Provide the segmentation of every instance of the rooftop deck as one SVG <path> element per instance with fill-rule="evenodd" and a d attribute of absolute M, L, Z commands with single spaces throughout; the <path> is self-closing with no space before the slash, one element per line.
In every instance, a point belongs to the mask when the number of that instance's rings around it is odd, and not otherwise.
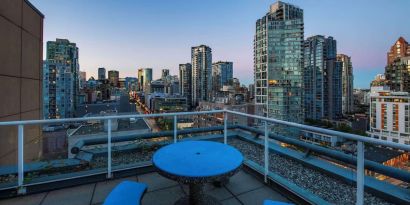
<path fill-rule="evenodd" d="M 410 193 L 409 188 L 410 174 L 407 168 L 386 165 L 366 156 L 367 152 L 378 152 L 375 146 L 381 146 L 396 150 L 404 155 L 400 162 L 408 163 L 409 146 L 335 131 L 225 110 L 216 110 L 203 112 L 91 117 L 85 118 L 33 121 L 0 122 L 0 126 L 18 125 L 18 139 L 21 143 L 24 136 L 23 127 L 35 124 L 85 122 L 90 120 L 105 123 L 111 128 L 112 120 L 119 119 L 165 117 L 174 117 L 173 125 L 168 126 L 172 130 L 151 130 L 147 132 L 136 131 L 119 134 L 109 129 L 98 138 L 83 137 L 66 150 L 70 155 L 61 155 L 57 157 L 34 159 L 25 163 L 23 151 L 26 145 L 19 144 L 19 157 L 16 164 L 0 166 L 0 204 L 100 204 L 117 183 L 127 179 L 146 183 L 149 188 L 143 199 L 143 204 L 172 204 L 182 196 L 187 195 L 187 187 L 156 174 L 151 162 L 152 156 L 160 146 L 187 140 L 210 140 L 228 144 L 238 149 L 244 155 L 244 165 L 241 171 L 231 178 L 230 182 L 220 187 L 215 187 L 211 184 L 207 184 L 205 191 L 225 204 L 262 204 L 263 199 L 271 199 L 279 201 L 289 201 L 296 204 L 410 204 Z M 346 138 L 350 144 L 356 145 L 352 152 L 348 152 L 302 141 L 286 134 L 299 132 L 302 128 L 317 132 Z M 179 128 L 176 123 L 185 115 L 200 115 L 219 114 L 206 120 L 202 126 Z M 228 114 L 254 118 L 256 121 L 244 121 L 242 124 L 226 117 Z"/>
<path fill-rule="evenodd" d="M 187 195 L 188 190 L 187 186 L 165 178 L 155 172 L 152 172 L 129 177 L 110 180 L 66 188 L 25 196 L 18 197 L 4 200 L 0 200 L 0 205 L 53 205 L 57 204 L 62 205 L 101 205 L 109 192 L 118 184 L 124 180 L 138 181 L 148 185 L 148 189 L 142 200 L 142 205 L 166 205 L 173 204 L 181 197 Z M 252 173 L 242 170 L 234 175 L 227 184 L 220 187 L 215 186 L 212 184 L 206 184 L 204 191 L 217 199 L 224 205 L 245 205 L 262 204 L 263 200 L 270 199 L 285 202 L 291 202 L 287 198 L 266 185 L 257 177 Z"/>

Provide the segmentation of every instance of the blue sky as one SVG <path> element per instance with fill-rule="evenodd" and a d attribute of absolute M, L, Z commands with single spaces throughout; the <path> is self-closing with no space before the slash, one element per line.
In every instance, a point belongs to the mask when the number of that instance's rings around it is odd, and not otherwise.
<path fill-rule="evenodd" d="M 154 77 L 159 77 L 161 69 L 168 68 L 174 76 L 178 73 L 178 64 L 190 62 L 190 47 L 202 44 L 209 45 L 213 50 L 213 61 L 225 60 L 234 62 L 234 76 L 239 78 L 242 83 L 248 84 L 253 82 L 253 40 L 255 21 L 266 13 L 269 7 L 275 0 L 163 0 L 35 0 L 29 0 L 45 15 L 44 26 L 44 42 L 58 38 L 66 38 L 77 44 L 80 50 L 80 69 L 87 72 L 87 77 L 96 76 L 97 68 L 102 66 L 111 69 L 120 70 L 120 77 L 135 76 L 138 67 L 154 67 Z M 333 37 L 337 40 L 338 52 L 352 56 L 355 78 L 355 87 L 368 87 L 375 74 L 384 72 L 386 61 L 386 53 L 392 44 L 401 36 L 410 41 L 410 26 L 408 26 L 408 12 L 410 1 L 404 0 L 290 0 L 286 1 L 304 9 L 305 21 L 305 37 L 319 34 Z"/>

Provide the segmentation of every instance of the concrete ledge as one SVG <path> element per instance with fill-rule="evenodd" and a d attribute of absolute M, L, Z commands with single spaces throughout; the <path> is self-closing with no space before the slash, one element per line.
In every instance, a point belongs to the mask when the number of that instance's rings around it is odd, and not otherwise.
<path fill-rule="evenodd" d="M 306 157 L 305 154 L 291 149 L 285 148 L 275 144 L 270 143 L 269 150 L 273 152 L 282 156 L 290 158 L 299 162 L 309 167 L 320 171 L 349 183 L 356 183 L 356 173 L 332 164 L 324 160 L 311 156 Z M 399 204 L 410 204 L 410 191 L 391 184 L 383 181 L 378 180 L 372 177 L 365 176 L 365 190 L 376 195 Z M 254 136 L 241 133 L 238 133 L 239 138 L 243 140 L 263 146 L 263 141 L 255 138 Z"/>

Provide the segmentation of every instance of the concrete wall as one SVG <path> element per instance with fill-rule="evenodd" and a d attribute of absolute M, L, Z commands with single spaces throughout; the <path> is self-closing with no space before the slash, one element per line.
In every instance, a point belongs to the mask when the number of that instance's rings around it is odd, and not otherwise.
<path fill-rule="evenodd" d="M 42 63 L 43 27 L 43 15 L 26 0 L 1 0 L 0 3 L 0 121 L 7 121 L 37 119 L 41 118 L 42 97 L 41 93 L 42 71 L 41 67 Z M 0 127 L 0 165 L 17 164 L 17 126 L 11 127 Z M 27 160 L 32 160 L 41 155 L 42 143 L 41 131 L 39 126 L 26 126 L 24 131 L 25 133 L 25 151 L 24 155 Z"/>

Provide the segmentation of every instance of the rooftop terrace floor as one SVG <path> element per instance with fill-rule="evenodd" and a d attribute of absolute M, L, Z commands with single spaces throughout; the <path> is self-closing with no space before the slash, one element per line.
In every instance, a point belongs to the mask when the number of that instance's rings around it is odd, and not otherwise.
<path fill-rule="evenodd" d="M 165 205 L 174 204 L 179 198 L 188 194 L 188 187 L 163 177 L 154 171 L 150 173 L 135 176 L 110 180 L 51 191 L 8 199 L 4 200 L 0 200 L 0 205 L 53 205 L 57 204 L 62 205 L 100 205 L 112 189 L 123 180 L 131 180 L 148 184 L 148 189 L 142 200 L 142 205 Z M 219 200 L 222 204 L 231 205 L 252 205 L 258 205 L 263 203 L 263 200 L 268 199 L 285 202 L 290 202 L 287 198 L 266 185 L 251 173 L 242 170 L 230 178 L 229 182 L 221 187 L 217 187 L 212 184 L 206 184 L 204 189 L 205 193 L 210 195 Z"/>

